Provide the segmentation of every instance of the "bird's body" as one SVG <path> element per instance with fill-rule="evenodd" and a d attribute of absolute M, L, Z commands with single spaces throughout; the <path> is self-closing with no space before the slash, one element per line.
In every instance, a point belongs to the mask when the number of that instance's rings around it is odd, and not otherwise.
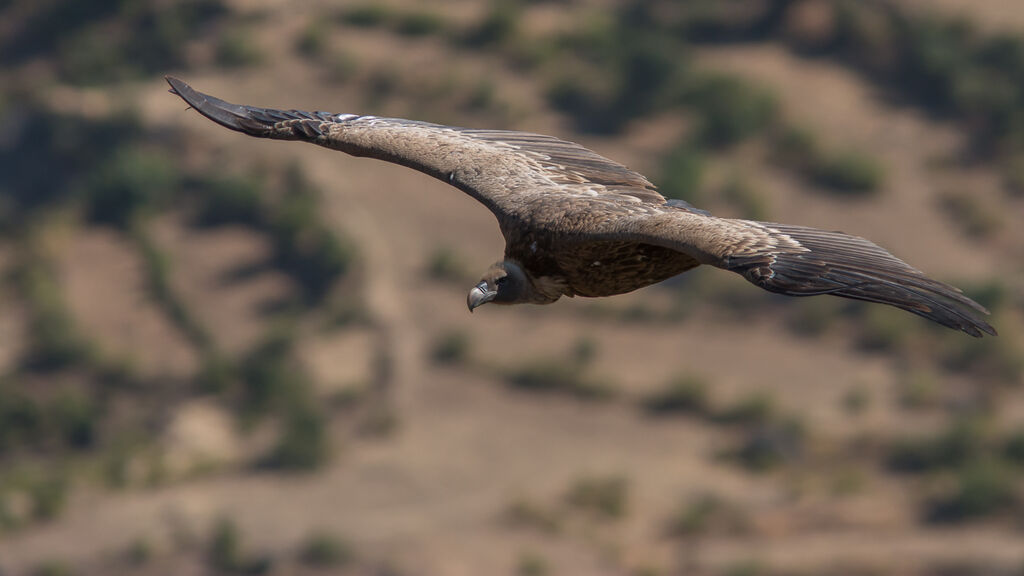
<path fill-rule="evenodd" d="M 257 137 L 307 141 L 353 155 L 376 158 L 414 168 L 459 188 L 486 206 L 496 217 L 506 241 L 504 260 L 494 265 L 468 295 L 470 310 L 482 304 L 551 303 L 563 296 L 599 297 L 625 293 L 656 283 L 704 263 L 735 272 L 766 290 L 791 295 L 827 294 L 893 305 L 974 336 L 996 332 L 977 315 L 986 311 L 954 287 L 935 281 L 863 238 L 805 227 L 716 217 L 678 201 L 666 200 L 645 177 L 580 145 L 548 136 L 521 132 L 467 129 L 393 118 L 267 109 L 231 104 L 195 91 L 182 81 L 168 77 L 172 90 L 205 116 L 226 127 Z"/>

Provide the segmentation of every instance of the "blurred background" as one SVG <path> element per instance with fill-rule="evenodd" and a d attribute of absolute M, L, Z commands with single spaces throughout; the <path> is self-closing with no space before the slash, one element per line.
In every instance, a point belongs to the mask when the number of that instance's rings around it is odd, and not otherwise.
<path fill-rule="evenodd" d="M 1018 0 L 437 1 L 117 0 L 0 0 L 0 574 L 53 576 L 106 574 L 585 575 L 1024 574 L 1024 80 L 1024 8 Z M 465 126 L 530 130 L 573 139 L 649 175 L 663 191 L 721 215 L 801 224 L 867 236 L 933 276 L 957 285 L 992 310 L 999 338 L 973 339 L 893 309 L 830 298 L 778 298 L 722 271 L 702 269 L 627 296 L 466 313 L 465 293 L 504 247 L 492 215 L 461 193 L 414 171 L 309 146 L 248 138 L 213 125 L 165 91 L 168 72 L 226 100 L 253 105 L 406 117 Z"/>

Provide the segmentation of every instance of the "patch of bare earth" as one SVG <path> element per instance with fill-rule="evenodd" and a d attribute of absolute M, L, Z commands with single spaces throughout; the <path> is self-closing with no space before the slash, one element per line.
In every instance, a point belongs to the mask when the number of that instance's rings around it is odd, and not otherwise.
<path fill-rule="evenodd" d="M 59 274 L 70 311 L 83 332 L 98 341 L 102 350 L 119 358 L 124 358 L 145 376 L 167 376 L 185 379 L 196 372 L 197 357 L 193 349 L 150 296 L 142 260 L 138 252 L 128 239 L 112 230 L 101 228 L 84 228 L 67 237 L 59 253 Z"/>
<path fill-rule="evenodd" d="M 921 15 L 961 18 L 989 32 L 998 33 L 1020 33 L 1024 28 L 1024 6 L 1018 0 L 890 0 L 893 4 L 903 7 Z"/>
<path fill-rule="evenodd" d="M 242 227 L 228 226 L 209 229 L 190 228 L 180 217 L 170 216 L 155 221 L 153 232 L 159 244 L 171 257 L 171 284 L 201 326 L 208 330 L 218 345 L 230 355 L 244 352 L 264 335 L 269 326 L 267 316 L 268 310 L 293 294 L 294 286 L 285 275 L 268 267 L 271 247 L 264 236 Z"/>

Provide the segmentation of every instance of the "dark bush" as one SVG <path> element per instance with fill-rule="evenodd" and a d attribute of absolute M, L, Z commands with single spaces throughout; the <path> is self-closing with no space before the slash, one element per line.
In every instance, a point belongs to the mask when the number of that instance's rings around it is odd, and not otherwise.
<path fill-rule="evenodd" d="M 709 406 L 706 383 L 702 379 L 692 376 L 682 376 L 673 379 L 664 389 L 649 396 L 644 400 L 643 405 L 646 411 L 653 414 L 688 413 L 698 415 L 702 415 L 707 413 Z"/>
<path fill-rule="evenodd" d="M 668 198 L 680 199 L 694 205 L 700 205 L 703 198 L 700 189 L 703 173 L 703 156 L 697 148 L 689 144 L 682 144 L 671 151 L 661 162 L 661 174 L 658 184 L 659 191 Z"/>
<path fill-rule="evenodd" d="M 984 459 L 969 462 L 958 471 L 956 488 L 951 494 L 933 500 L 929 503 L 927 516 L 929 520 L 938 523 L 954 523 L 1011 511 L 1017 502 L 1016 490 L 1017 485 L 1012 474 L 996 461 Z"/>
<path fill-rule="evenodd" d="M 713 415 L 713 419 L 720 424 L 746 426 L 756 426 L 763 425 L 769 422 L 774 412 L 774 404 L 770 396 L 762 392 L 754 392 L 738 400 L 733 404 L 722 409 Z"/>
<path fill-rule="evenodd" d="M 606 383 L 588 378 L 580 365 L 574 362 L 553 359 L 527 362 L 507 372 L 505 376 L 507 382 L 513 387 L 537 392 L 564 392 L 582 399 L 601 400 L 610 398 L 613 394 L 612 388 Z"/>
<path fill-rule="evenodd" d="M 821 185 L 836 192 L 848 195 L 864 195 L 877 191 L 884 180 L 884 171 L 878 161 L 871 157 L 862 153 L 853 151 L 849 151 L 820 158 L 810 169 L 815 180 Z"/>
<path fill-rule="evenodd" d="M 719 496 L 709 493 L 701 493 L 685 500 L 670 520 L 667 527 L 669 535 L 678 538 L 686 538 L 711 533 L 734 533 L 741 532 L 746 529 L 747 521 L 740 509 Z"/>
<path fill-rule="evenodd" d="M 510 40 L 518 31 L 521 12 L 518 2 L 514 0 L 492 0 L 489 10 L 483 20 L 463 35 L 462 42 L 471 47 L 480 47 L 500 45 Z"/>
<path fill-rule="evenodd" d="M 262 181 L 251 178 L 227 177 L 202 178 L 193 184 L 198 190 L 201 200 L 200 208 L 197 215 L 197 223 L 206 226 L 213 226 L 234 223 L 255 227 L 264 226 L 262 198 L 264 191 Z"/>
<path fill-rule="evenodd" d="M 775 422 L 749 427 L 740 445 L 732 455 L 739 463 L 749 470 L 755 472 L 761 472 L 766 471 L 786 462 L 795 460 L 802 455 L 806 435 L 804 427 L 800 422 L 793 420 Z"/>
<path fill-rule="evenodd" d="M 433 361 L 439 364 L 459 364 L 465 362 L 468 358 L 470 351 L 471 338 L 465 332 L 457 331 L 450 331 L 441 335 L 436 342 L 431 353 L 431 357 Z"/>
<path fill-rule="evenodd" d="M 444 30 L 444 20 L 438 15 L 426 12 L 412 12 L 398 17 L 395 26 L 395 31 L 404 36 L 416 37 L 437 34 Z"/>
<path fill-rule="evenodd" d="M 736 77 L 713 75 L 696 79 L 693 85 L 684 93 L 683 100 L 684 104 L 694 109 L 698 119 L 699 132 L 698 136 L 702 142 L 715 147 L 723 147 L 735 144 L 747 138 L 764 131 L 774 122 L 777 116 L 777 107 L 772 95 Z"/>
<path fill-rule="evenodd" d="M 0 455 L 24 446 L 32 446 L 41 441 L 44 427 L 44 417 L 43 412 L 37 403 L 32 399 L 19 391 L 13 386 L 6 382 L 0 382 Z"/>
<path fill-rule="evenodd" d="M 567 504 L 575 508 L 588 511 L 608 519 L 618 519 L 623 517 L 627 511 L 628 495 L 628 484 L 625 478 L 617 476 L 600 478 L 583 478 L 574 483 L 566 494 L 565 499 Z"/>
<path fill-rule="evenodd" d="M 330 30 L 327 24 L 324 20 L 315 17 L 306 27 L 299 36 L 295 43 L 295 46 L 298 53 L 307 58 L 313 59 L 323 57 L 326 47 Z"/>
<path fill-rule="evenodd" d="M 94 402 L 88 397 L 74 393 L 66 393 L 57 397 L 48 407 L 49 417 L 63 443 L 68 447 L 79 450 L 90 448 L 95 444 L 99 419 L 99 412 Z"/>
<path fill-rule="evenodd" d="M 221 34 L 215 50 L 216 63 L 223 68 L 240 68 L 254 66 L 264 61 L 264 56 L 257 44 L 253 40 L 253 35 L 250 31 L 243 29 L 232 29 Z"/>
<path fill-rule="evenodd" d="M 327 423 L 322 413 L 307 402 L 297 405 L 289 410 L 283 422 L 283 430 L 278 441 L 264 462 L 265 467 L 281 470 L 304 471 L 316 469 L 326 463 L 330 455 Z"/>
<path fill-rule="evenodd" d="M 125 149 L 141 139 L 141 129 L 135 118 L 126 116 L 109 118 L 97 121 L 63 115 L 40 109 L 10 105 L 4 111 L 5 138 L 0 143 L 0 213 L 12 230 L 23 225 L 40 209 L 52 206 L 71 198 L 82 189 L 82 183 L 96 178 L 90 174 L 99 166 L 106 166 L 116 150 Z"/>
<path fill-rule="evenodd" d="M 341 20 L 345 23 L 353 26 L 362 27 L 373 27 L 381 25 L 391 16 L 387 7 L 378 3 L 369 3 L 350 8 L 341 14 Z"/>
<path fill-rule="evenodd" d="M 95 222 L 113 225 L 123 229 L 127 228 L 134 216 L 141 210 L 148 208 L 169 197 L 178 187 L 177 169 L 164 153 L 151 152 L 134 146 L 119 149 L 97 170 L 92 174 L 86 186 L 86 197 L 88 216 Z"/>
<path fill-rule="evenodd" d="M 52 272 L 37 254 L 25 256 L 29 260 L 16 274 L 20 291 L 28 304 L 30 317 L 29 324 L 30 342 L 25 364 L 27 368 L 44 371 L 55 370 L 86 362 L 92 357 L 93 351 L 88 342 L 81 335 L 63 301 L 62 295 Z"/>
<path fill-rule="evenodd" d="M 306 565 L 318 567 L 337 567 L 346 565 L 352 562 L 354 555 L 350 546 L 347 542 L 328 532 L 317 532 L 309 536 L 299 555 L 301 561 Z"/>
<path fill-rule="evenodd" d="M 958 467 L 982 450 L 982 438 L 977 425 L 970 422 L 960 422 L 944 432 L 934 437 L 907 438 L 896 442 L 888 449 L 887 466 L 894 471 L 909 473 L 919 473 Z"/>

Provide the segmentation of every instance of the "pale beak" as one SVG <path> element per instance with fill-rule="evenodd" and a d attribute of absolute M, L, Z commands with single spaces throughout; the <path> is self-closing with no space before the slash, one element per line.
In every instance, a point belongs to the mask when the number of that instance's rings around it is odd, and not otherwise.
<path fill-rule="evenodd" d="M 493 300 L 497 295 L 497 291 L 491 290 L 490 291 L 486 281 L 482 281 L 468 292 L 467 303 L 470 313 L 476 308 Z"/>

